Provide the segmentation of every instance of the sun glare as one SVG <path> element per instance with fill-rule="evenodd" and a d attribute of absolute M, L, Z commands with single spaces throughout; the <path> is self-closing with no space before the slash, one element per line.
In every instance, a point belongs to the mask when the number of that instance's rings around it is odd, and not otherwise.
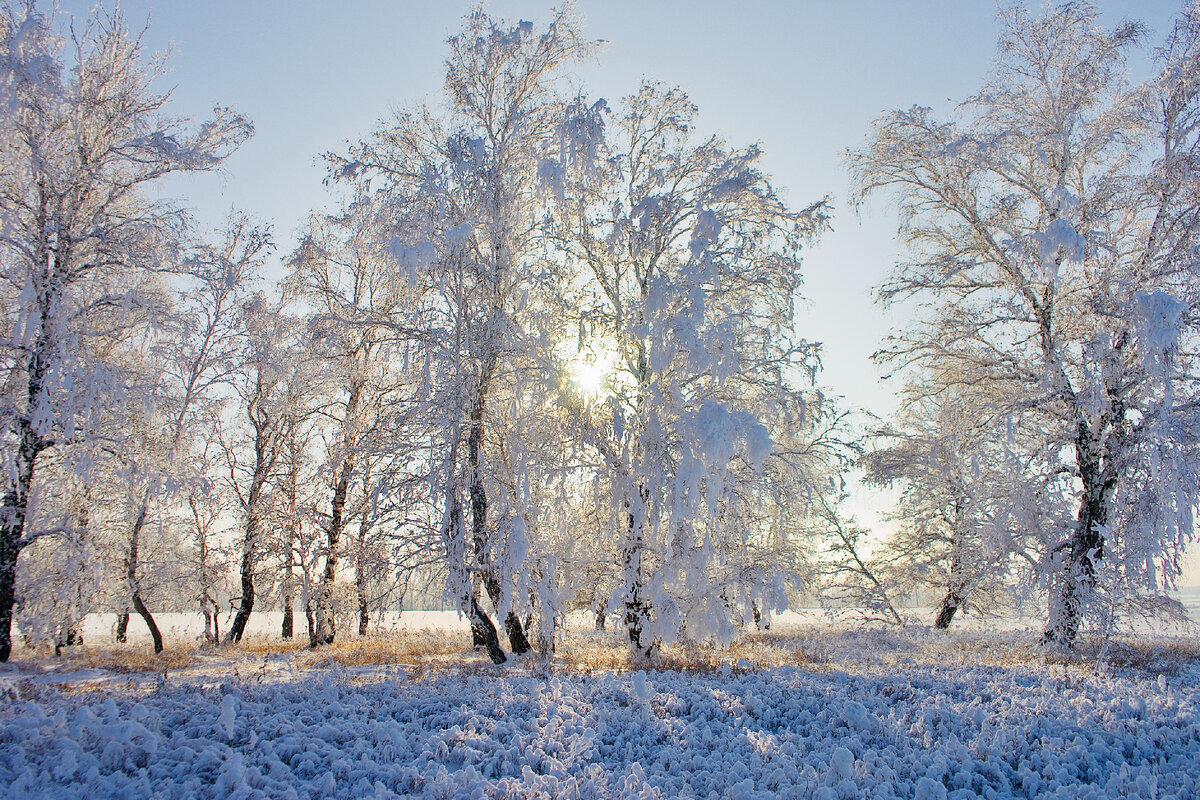
<path fill-rule="evenodd" d="M 569 367 L 570 380 L 584 396 L 593 399 L 603 396 L 609 388 L 615 369 L 615 357 L 609 352 L 601 348 L 588 347 L 579 351 L 570 362 Z"/>

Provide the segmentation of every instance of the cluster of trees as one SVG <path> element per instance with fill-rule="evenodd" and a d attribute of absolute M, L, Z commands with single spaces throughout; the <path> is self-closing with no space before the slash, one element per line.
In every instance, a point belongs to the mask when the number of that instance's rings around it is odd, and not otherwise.
<path fill-rule="evenodd" d="M 827 227 L 827 203 L 789 208 L 761 168 L 762 152 L 696 134 L 696 109 L 681 90 L 647 82 L 615 105 L 567 87 L 565 69 L 594 51 L 567 9 L 540 29 L 471 13 L 448 45 L 443 103 L 396 113 L 358 143 L 325 158 L 342 206 L 309 220 L 277 286 L 265 285 L 272 233 L 235 213 L 222 231 L 200 236 L 185 211 L 159 198 L 153 186 L 170 174 L 214 169 L 253 132 L 248 120 L 225 108 L 194 128 L 167 116 L 158 71 L 116 13 L 99 12 L 67 41 L 30 1 L 0 16 L 0 268 L 4 498 L 0 513 L 0 660 L 9 658 L 14 611 L 31 642 L 72 645 L 87 612 L 117 611 L 119 640 L 136 612 L 162 650 L 155 609 L 198 608 L 210 643 L 239 641 L 257 606 L 284 607 L 283 637 L 302 608 L 312 645 L 329 644 L 355 615 L 359 633 L 414 585 L 434 585 L 470 621 L 473 640 L 499 664 L 506 650 L 551 652 L 566 614 L 582 609 L 623 626 L 633 656 L 649 660 L 666 640 L 730 638 L 820 579 L 899 622 L 890 594 L 914 581 L 944 590 L 936 622 L 946 626 L 959 608 L 1007 595 L 1017 580 L 1049 597 L 1048 641 L 1070 645 L 1084 621 L 1157 591 L 1177 577 L 1196 496 L 1197 185 L 1200 12 L 1188 11 L 1159 53 L 1162 74 L 1142 85 L 1127 86 L 1123 58 L 1143 33 L 1135 24 L 1104 32 L 1087 4 L 1067 4 L 1037 19 L 1012 9 L 993 79 L 947 123 L 921 108 L 886 115 L 850 161 L 860 194 L 895 192 L 913 255 L 880 291 L 885 302 L 919 295 L 926 311 L 880 355 L 908 379 L 904 416 L 873 438 L 860 436 L 817 384 L 820 348 L 795 332 L 801 248 Z M 862 532 L 841 514 L 848 470 L 858 461 L 873 481 L 903 485 L 894 535 L 867 558 Z"/>
<path fill-rule="evenodd" d="M 346 200 L 335 214 L 312 217 L 276 288 L 263 285 L 271 233 L 236 215 L 217 236 L 198 236 L 185 211 L 156 198 L 151 185 L 172 173 L 213 169 L 252 132 L 249 121 L 225 109 L 193 130 L 164 115 L 166 99 L 119 15 L 101 12 L 68 42 L 32 4 L 6 8 L 2 24 L 3 105 L 4 449 L 7 482 L 0 536 L 0 659 L 9 656 L 13 609 L 30 640 L 70 645 L 86 612 L 117 610 L 119 640 L 136 612 L 162 649 L 154 609 L 199 608 L 210 642 L 237 642 L 263 596 L 285 608 L 284 637 L 293 634 L 293 605 L 304 609 L 312 644 L 333 643 L 340 622 L 356 610 L 361 634 L 376 609 L 396 604 L 413 580 L 441 584 L 493 661 L 505 661 L 501 630 L 515 652 L 552 650 L 562 618 L 577 608 L 622 621 L 634 655 L 649 659 L 661 642 L 683 636 L 728 638 L 748 621 L 782 607 L 804 564 L 800 545 L 812 496 L 829 494 L 848 452 L 834 433 L 841 418 L 813 387 L 819 348 L 793 334 L 802 245 L 825 226 L 824 203 L 791 210 L 760 169 L 761 152 L 694 133 L 695 108 L 681 91 L 647 83 L 616 107 L 564 89 L 563 68 L 594 50 L 566 11 L 541 30 L 472 13 L 449 43 L 444 104 L 398 113 L 355 146 L 328 156 L 329 178 Z M 219 629 L 229 575 L 235 611 L 227 632 Z"/>

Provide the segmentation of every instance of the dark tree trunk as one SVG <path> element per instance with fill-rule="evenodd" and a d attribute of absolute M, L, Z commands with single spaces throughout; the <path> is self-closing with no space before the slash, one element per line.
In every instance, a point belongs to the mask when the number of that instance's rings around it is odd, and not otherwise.
<path fill-rule="evenodd" d="M 252 507 L 248 514 L 242 558 L 240 567 L 241 595 L 239 606 L 227 636 L 227 642 L 236 643 L 242 640 L 246 626 L 253 610 L 255 601 L 255 589 L 254 582 L 257 557 L 257 544 L 259 536 L 259 527 L 257 507 L 261 486 L 253 486 L 250 493 L 250 503 Z"/>
<path fill-rule="evenodd" d="M 0 534 L 0 662 L 6 662 L 10 657 L 12 646 L 11 642 L 13 613 L 15 602 L 15 583 L 17 560 L 19 552 L 18 542 L 22 533 L 13 530 L 12 523 L 7 523 Z M 11 491 L 6 501 L 5 511 L 13 511 Z"/>
<path fill-rule="evenodd" d="M 15 603 L 15 587 L 17 564 L 25 531 L 26 518 L 37 461 L 41 453 L 50 448 L 54 443 L 37 432 L 27 414 L 33 413 L 42 396 L 47 368 L 45 354 L 52 351 L 44 324 L 36 336 L 28 363 L 25 390 L 25 412 L 14 419 L 12 432 L 17 440 L 16 452 L 11 463 L 14 473 L 5 493 L 3 506 L 0 510 L 0 662 L 8 662 L 12 648 L 12 626 Z M 44 310 L 54 308 L 62 291 L 52 285 L 39 292 L 39 307 Z M 58 265 L 58 253 L 41 252 L 38 263 Z"/>
<path fill-rule="evenodd" d="M 213 583 L 209 542 L 209 522 L 201 508 L 197 495 L 189 494 L 188 503 L 192 513 L 199 553 L 200 593 L 198 598 L 200 610 L 204 618 L 204 641 L 210 645 L 219 643 L 219 609 L 213 595 Z"/>
<path fill-rule="evenodd" d="M 305 603 L 305 614 L 310 644 L 315 642 L 316 634 L 315 620 L 313 606 L 311 599 Z"/>
<path fill-rule="evenodd" d="M 299 478 L 299 468 L 301 456 L 297 438 L 297 424 L 295 418 L 289 419 L 287 443 L 288 467 L 288 479 L 286 485 L 289 517 L 288 524 L 288 538 L 286 546 L 287 560 L 284 577 L 283 596 L 284 612 L 281 633 L 282 639 L 291 639 L 294 634 L 293 606 L 295 599 L 295 571 L 297 564 L 296 552 L 300 545 L 300 518 L 297 498 Z"/>
<path fill-rule="evenodd" d="M 484 647 L 491 661 L 495 664 L 504 664 L 508 659 L 500 645 L 495 625 L 481 607 L 478 598 L 478 581 L 473 579 L 473 589 L 467 591 L 465 597 L 460 599 L 460 610 L 468 617 L 474 647 Z M 449 517 L 450 529 L 449 537 L 461 536 L 463 528 L 463 517 L 460 505 L 451 492 L 449 501 L 451 505 Z"/>
<path fill-rule="evenodd" d="M 596 631 L 602 631 L 606 630 L 608 611 L 608 601 L 604 599 L 595 610 L 595 621 L 594 626 Z"/>
<path fill-rule="evenodd" d="M 965 583 L 962 578 L 962 567 L 960 559 L 960 549 L 962 545 L 959 532 L 961 528 L 963 502 L 955 500 L 955 529 L 952 533 L 949 585 L 935 617 L 935 627 L 942 630 L 948 629 L 953 618 L 965 600 Z"/>
<path fill-rule="evenodd" d="M 1072 648 L 1079 632 L 1085 595 L 1095 587 L 1097 562 L 1103 558 L 1105 541 L 1102 531 L 1107 524 L 1109 503 L 1115 484 L 1115 478 L 1105 474 L 1102 463 L 1102 446 L 1099 435 L 1093 432 L 1086 422 L 1081 421 L 1077 427 L 1076 448 L 1077 463 L 1083 488 L 1076 524 L 1070 537 L 1056 548 L 1055 554 L 1059 569 L 1056 588 L 1051 597 L 1049 623 L 1043 637 L 1044 644 Z"/>
<path fill-rule="evenodd" d="M 243 562 L 243 570 L 241 574 L 241 587 L 242 593 L 239 599 L 239 605 L 226 638 L 228 643 L 237 643 L 241 641 L 247 624 L 253 610 L 255 598 L 255 591 L 253 583 L 253 572 L 248 570 Z"/>
<path fill-rule="evenodd" d="M 327 535 L 325 565 L 317 595 L 316 610 L 316 632 L 310 639 L 310 646 L 315 647 L 334 643 L 336 634 L 336 627 L 332 596 L 338 561 L 338 552 L 344 521 L 344 511 L 349 488 L 349 481 L 353 466 L 353 458 L 347 457 L 342 465 L 332 500 L 330 521 L 326 530 Z"/>
<path fill-rule="evenodd" d="M 523 654 L 531 651 L 531 645 L 525 632 L 525 627 L 519 617 L 513 610 L 506 615 L 504 622 L 505 630 L 509 640 L 511 651 L 516 654 Z M 493 571 L 489 570 L 485 572 L 483 581 L 493 608 L 498 609 L 501 601 L 501 587 Z"/>
<path fill-rule="evenodd" d="M 28 504 L 37 460 L 40 454 L 51 446 L 50 442 L 35 432 L 29 420 L 22 416 L 15 421 L 19 440 L 15 460 L 15 481 L 4 495 L 4 506 L 0 510 L 0 662 L 6 662 L 12 654 L 12 625 L 15 602 L 16 568 L 24 534 Z M 38 356 L 45 344 L 40 334 L 34 356 L 31 362 L 28 383 L 28 402 L 31 409 L 41 393 L 44 369 Z"/>
<path fill-rule="evenodd" d="M 365 503 L 360 519 L 357 541 L 355 572 L 355 584 L 359 616 L 358 629 L 358 634 L 361 638 L 367 634 L 369 622 L 369 609 L 367 593 L 367 537 L 369 529 L 370 513 L 369 504 Z M 369 483 L 369 473 L 364 476 L 364 483 Z"/>
<path fill-rule="evenodd" d="M 255 572 L 257 565 L 257 553 L 261 529 L 261 513 L 262 495 L 279 454 L 278 428 L 280 420 L 278 416 L 261 405 L 258 399 L 267 397 L 266 380 L 260 365 L 256 378 L 256 400 L 250 404 L 247 414 L 254 430 L 254 468 L 244 506 L 246 517 L 242 557 L 240 567 L 241 595 L 239 607 L 226 638 L 227 643 L 240 642 L 253 609 L 255 600 Z"/>
<path fill-rule="evenodd" d="M 488 563 L 488 538 L 487 525 L 488 501 L 481 466 L 481 453 L 484 430 L 484 420 L 486 397 L 495 363 L 494 357 L 486 366 L 470 417 L 471 425 L 468 440 L 469 493 L 471 506 L 473 545 L 485 589 L 497 614 L 501 603 L 501 585 L 494 571 Z M 520 620 L 515 612 L 510 611 L 504 621 L 512 652 L 519 654 L 528 653 L 531 647 Z M 478 645 L 478 637 L 473 628 L 473 639 Z M 473 603 L 478 607 L 478 600 Z"/>
<path fill-rule="evenodd" d="M 641 526 L 635 511 L 630 508 L 627 512 L 628 540 L 622 552 L 625 584 L 625 611 L 624 618 L 631 650 L 635 659 L 642 662 L 652 661 L 656 655 L 657 641 L 646 641 L 646 630 L 651 618 L 651 607 L 643 596 L 643 567 L 644 545 Z M 639 485 L 638 492 L 644 507 L 648 497 L 647 490 Z"/>
<path fill-rule="evenodd" d="M 137 516 L 131 529 L 130 542 L 126 563 L 126 577 L 132 593 L 130 598 L 133 609 L 144 620 L 151 635 L 154 653 L 160 653 L 164 650 L 161 633 L 150 611 L 141 597 L 137 577 L 139 562 L 140 535 L 145 523 L 149 506 L 149 498 L 147 494 L 143 499 Z M 128 622 L 128 611 L 122 620 L 118 623 L 118 641 L 124 641 Z"/>
<path fill-rule="evenodd" d="M 140 592 L 135 591 L 132 597 L 132 602 L 135 610 L 144 620 L 151 635 L 153 643 L 153 651 L 157 654 L 163 651 L 163 642 L 161 633 L 152 616 L 149 610 L 141 599 Z"/>
<path fill-rule="evenodd" d="M 310 636 L 310 647 L 334 643 L 336 633 L 333 600 L 333 591 L 339 555 L 338 550 L 345 523 L 345 510 L 351 478 L 355 464 L 354 447 L 356 443 L 347 427 L 343 441 L 344 450 L 333 493 L 330 518 L 326 531 L 327 537 L 324 569 L 316 600 L 316 622 L 315 633 Z M 348 426 L 356 419 L 364 388 L 363 382 L 356 382 L 351 386 L 347 402 L 344 424 Z"/>
<path fill-rule="evenodd" d="M 115 632 L 115 641 L 122 644 L 127 642 L 127 632 L 130 619 L 130 610 L 126 608 L 118 614 Z"/>
<path fill-rule="evenodd" d="M 955 614 L 960 607 L 962 602 L 962 597 L 959 591 L 950 590 L 945 596 L 941 602 L 937 613 L 935 617 L 935 627 L 943 630 L 948 629 Z"/>
<path fill-rule="evenodd" d="M 470 605 L 470 621 L 473 639 L 482 642 L 491 661 L 496 664 L 502 664 L 507 661 L 507 657 L 500 645 L 496 627 L 477 602 L 472 598 Z"/>

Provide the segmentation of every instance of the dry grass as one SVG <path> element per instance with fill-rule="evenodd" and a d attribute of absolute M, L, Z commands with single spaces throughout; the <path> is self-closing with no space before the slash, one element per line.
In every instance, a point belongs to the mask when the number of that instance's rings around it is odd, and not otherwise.
<path fill-rule="evenodd" d="M 313 649 L 303 648 L 294 656 L 293 663 L 297 668 L 311 668 L 334 664 L 344 667 L 356 667 L 394 665 L 416 665 L 430 658 L 459 654 L 463 651 L 463 642 L 455 637 L 420 631 L 419 632 L 383 633 L 360 638 L 354 637 L 342 637 L 332 644 Z"/>
<path fill-rule="evenodd" d="M 148 645 L 134 644 L 119 645 L 108 644 L 100 647 L 89 646 L 65 649 L 60 656 L 54 656 L 50 650 L 31 650 L 23 647 L 15 653 L 13 660 L 19 671 L 35 673 L 47 671 L 64 672 L 79 670 L 101 670 L 112 673 L 125 674 L 176 672 L 195 667 L 201 663 L 200 652 L 193 646 L 167 648 L 161 653 L 155 654 Z"/>
<path fill-rule="evenodd" d="M 250 637 L 233 646 L 176 645 L 155 656 L 144 643 L 76 648 L 57 658 L 47 653 L 21 652 L 17 670 L 30 674 L 92 669 L 123 676 L 150 675 L 188 675 L 212 679 L 259 680 L 281 669 L 293 674 L 335 667 L 346 669 L 404 666 L 416 680 L 449 672 L 461 675 L 503 675 L 519 670 L 577 673 L 624 672 L 643 667 L 633 663 L 622 636 L 615 632 L 570 631 L 550 663 L 535 655 L 514 658 L 503 667 L 494 667 L 482 653 L 470 649 L 464 634 L 422 630 L 382 632 L 362 637 L 343 635 L 334 644 L 310 650 L 306 638 L 283 640 L 268 635 Z M 665 646 L 650 669 L 699 673 L 736 672 L 789 665 L 819 671 L 834 669 L 861 673 L 901 666 L 1012 666 L 1058 664 L 1085 669 L 1114 668 L 1153 673 L 1171 672 L 1200 663 L 1200 639 L 1193 637 L 1133 637 L 1119 640 L 1083 639 L 1074 652 L 1062 655 L 1040 649 L 1036 632 L 983 633 L 968 631 L 941 632 L 922 627 L 851 629 L 814 625 L 751 633 L 727 648 L 698 644 Z"/>
<path fill-rule="evenodd" d="M 1102 652 L 1105 663 L 1114 667 L 1156 674 L 1174 674 L 1184 667 L 1200 663 L 1200 639 L 1123 638 L 1110 640 L 1105 648 L 1102 642 L 1094 642 L 1091 648 Z"/>

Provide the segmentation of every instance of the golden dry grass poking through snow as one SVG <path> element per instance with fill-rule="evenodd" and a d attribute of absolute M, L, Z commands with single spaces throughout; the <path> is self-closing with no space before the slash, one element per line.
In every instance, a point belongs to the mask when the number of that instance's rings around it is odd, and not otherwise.
<path fill-rule="evenodd" d="M 909 666 L 982 666 L 1005 667 L 1053 663 L 1086 670 L 1115 668 L 1151 672 L 1171 672 L 1200 665 L 1200 638 L 1193 636 L 1143 636 L 1104 640 L 1085 636 L 1075 652 L 1064 656 L 1043 651 L 1035 629 L 986 632 L 975 630 L 937 631 L 924 626 L 859 628 L 808 623 L 776 626 L 772 631 L 750 632 L 727 648 L 699 643 L 666 645 L 653 665 L 632 664 L 623 634 L 613 631 L 568 630 L 550 662 L 535 654 L 513 658 L 503 667 L 494 667 L 483 654 L 470 648 L 467 632 L 441 629 L 389 630 L 362 637 L 343 632 L 333 644 L 310 650 L 305 636 L 288 640 L 264 633 L 253 634 L 234 646 L 215 646 L 169 640 L 166 652 L 154 655 L 146 642 L 115 643 L 90 640 L 87 646 L 68 649 L 61 657 L 19 649 L 11 666 L 18 674 L 69 677 L 73 671 L 99 671 L 120 680 L 141 675 L 142 679 L 247 680 L 259 681 L 330 668 L 350 669 L 363 678 L 396 666 L 421 679 L 447 672 L 494 675 L 551 670 L 568 673 L 624 672 L 641 668 L 687 672 L 738 672 L 789 665 L 813 671 L 838 670 L 859 674 Z"/>

